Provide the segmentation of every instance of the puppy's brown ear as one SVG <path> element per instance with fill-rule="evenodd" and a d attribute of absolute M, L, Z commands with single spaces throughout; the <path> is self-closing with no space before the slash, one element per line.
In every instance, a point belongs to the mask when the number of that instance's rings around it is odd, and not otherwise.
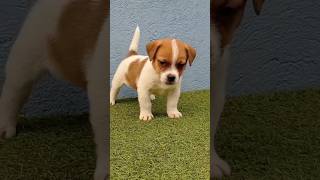
<path fill-rule="evenodd" d="M 186 44 L 185 49 L 186 49 L 187 57 L 187 61 L 188 61 L 190 66 L 191 66 L 196 56 L 196 50 L 192 47 L 190 45 Z"/>
<path fill-rule="evenodd" d="M 253 0 L 254 9 L 256 14 L 259 15 L 260 15 L 260 13 L 261 11 L 265 0 Z"/>
<path fill-rule="evenodd" d="M 161 40 L 154 40 L 147 44 L 146 49 L 148 55 L 150 59 L 150 61 L 153 61 L 159 48 L 160 48 L 162 43 L 161 44 Z"/>

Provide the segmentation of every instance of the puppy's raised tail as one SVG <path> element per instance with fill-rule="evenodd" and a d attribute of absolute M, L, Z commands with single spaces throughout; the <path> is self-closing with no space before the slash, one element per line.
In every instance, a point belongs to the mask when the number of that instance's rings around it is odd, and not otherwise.
<path fill-rule="evenodd" d="M 134 33 L 129 49 L 129 51 L 127 57 L 134 55 L 138 55 L 138 49 L 140 37 L 140 31 L 139 26 L 137 26 Z"/>

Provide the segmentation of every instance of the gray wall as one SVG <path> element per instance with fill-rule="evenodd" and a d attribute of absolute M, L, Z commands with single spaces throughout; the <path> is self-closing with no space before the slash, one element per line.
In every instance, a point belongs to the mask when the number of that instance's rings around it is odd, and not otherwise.
<path fill-rule="evenodd" d="M 277 1 L 267 0 L 263 10 L 260 16 L 255 16 L 250 0 L 247 7 L 244 21 L 234 40 L 232 62 L 230 73 L 230 81 L 228 91 L 230 95 L 236 95 L 256 93 L 279 90 L 294 90 L 308 88 L 320 88 L 320 0 L 314 0 L 303 1 L 297 0 L 285 0 Z"/>
<path fill-rule="evenodd" d="M 230 81 L 228 90 L 230 95 L 237 95 L 269 91 L 302 89 L 312 87 L 320 87 L 320 16 L 319 12 L 320 4 L 318 0 L 301 1 L 295 0 L 272 1 L 268 0 L 260 17 L 255 17 L 250 2 L 241 27 L 237 33 L 234 41 L 232 63 L 230 71 Z M 167 19 L 174 18 L 180 19 L 180 16 L 172 17 L 171 13 L 178 12 L 187 20 L 190 14 L 196 17 L 206 16 L 208 5 L 203 5 L 204 2 L 188 0 L 195 6 L 188 12 L 189 8 L 185 7 L 183 12 L 179 11 L 181 5 L 174 1 L 167 1 L 173 10 L 165 14 L 166 5 L 159 1 L 154 4 L 145 4 L 145 0 L 134 0 L 118 1 L 122 3 L 111 3 L 112 20 L 111 24 L 112 28 L 111 34 L 121 34 L 122 39 L 111 37 L 112 73 L 119 61 L 126 53 L 135 24 L 139 23 L 142 33 L 140 51 L 144 53 L 144 44 L 151 39 L 170 35 L 178 37 L 198 46 L 197 39 L 205 36 L 206 26 L 200 32 L 193 30 L 206 23 L 207 19 L 202 19 L 197 22 L 186 22 L 188 25 L 166 21 Z M 87 101 L 83 92 L 60 81 L 56 81 L 51 78 L 46 78 L 38 86 L 26 108 L 28 114 L 52 114 L 56 112 L 82 112 L 87 110 Z M 9 51 L 31 3 L 26 0 L 0 0 L 0 84 L 4 78 L 3 67 Z M 188 70 L 197 70 L 206 59 L 206 54 L 200 54 L 193 67 Z M 114 21 L 114 8 L 129 7 L 131 11 L 122 9 L 118 22 Z M 147 20 L 138 21 L 146 16 L 157 17 L 160 23 Z M 188 27 L 194 25 L 191 30 L 187 29 L 185 33 L 176 30 L 179 26 Z M 198 79 L 191 76 L 189 71 L 190 82 L 197 84 Z M 207 69 L 200 69 L 204 76 L 208 73 Z M 188 84 L 184 83 L 186 89 L 193 89 Z M 161 24 L 171 25 L 165 30 Z M 200 12 L 196 11 L 199 8 L 203 8 Z M 195 34 L 201 36 L 196 38 Z M 163 21 L 159 16 L 164 17 Z M 201 88 L 200 84 L 196 88 Z"/>
<path fill-rule="evenodd" d="M 41 82 L 35 86 L 32 96 L 30 100 L 26 105 L 24 110 L 28 116 L 37 115 L 49 115 L 58 113 L 67 114 L 79 113 L 87 111 L 87 99 L 84 92 L 77 88 L 73 87 L 69 85 L 64 82 L 58 81 L 49 76 L 47 76 L 40 80 Z M 27 0 L 0 0 L 0 82 L 2 85 L 4 78 L 4 67 L 7 57 L 10 48 L 13 43 L 33 1 Z"/>
<path fill-rule="evenodd" d="M 210 37 L 210 0 L 160 0 L 111 0 L 111 50 L 110 48 L 111 56 L 110 62 L 111 68 L 111 79 L 118 65 L 127 54 L 129 45 L 134 31 L 137 24 L 139 25 L 141 32 L 141 37 L 139 49 L 139 54 L 146 54 L 145 48 L 146 44 L 152 40 L 167 37 L 172 37 L 180 39 L 192 45 L 197 51 L 197 57 L 192 66 L 186 70 L 182 85 L 182 90 L 187 91 L 203 89 L 209 89 L 210 83 Z M 136 93 L 132 90 L 128 88 L 123 88 L 121 95 L 124 97 L 136 96 Z"/>

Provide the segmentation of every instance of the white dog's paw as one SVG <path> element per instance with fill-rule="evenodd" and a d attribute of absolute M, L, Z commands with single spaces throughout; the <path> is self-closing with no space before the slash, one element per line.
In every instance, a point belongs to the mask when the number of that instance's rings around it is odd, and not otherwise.
<path fill-rule="evenodd" d="M 140 112 L 140 114 L 139 119 L 144 121 L 148 121 L 152 119 L 154 117 L 152 113 L 150 112 Z"/>
<path fill-rule="evenodd" d="M 94 178 L 94 180 L 107 180 L 108 178 L 106 172 L 107 171 L 95 171 Z"/>
<path fill-rule="evenodd" d="M 177 110 L 173 110 L 175 111 L 168 111 L 167 113 L 169 118 L 181 118 L 182 117 L 182 113 Z"/>
<path fill-rule="evenodd" d="M 115 105 L 115 100 L 111 100 L 110 98 L 110 105 Z"/>
<path fill-rule="evenodd" d="M 8 123 L 6 123 L 0 122 L 0 139 L 7 139 L 12 137 L 16 135 L 16 127 L 15 125 L 11 125 Z"/>
<path fill-rule="evenodd" d="M 218 155 L 214 156 L 213 163 L 214 163 L 213 170 L 213 175 L 215 178 L 219 178 L 219 179 L 223 177 L 224 176 L 229 176 L 231 174 L 231 170 L 230 167 L 227 162 L 223 160 L 218 156 L 216 156 Z"/>
<path fill-rule="evenodd" d="M 151 94 L 150 97 L 150 98 L 152 101 L 156 99 L 155 95 Z"/>

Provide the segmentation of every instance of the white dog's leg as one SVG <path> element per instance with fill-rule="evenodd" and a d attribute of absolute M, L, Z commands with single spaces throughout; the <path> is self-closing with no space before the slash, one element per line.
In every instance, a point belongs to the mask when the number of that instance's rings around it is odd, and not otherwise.
<path fill-rule="evenodd" d="M 6 138 L 10 138 L 16 134 L 17 115 L 22 107 L 26 99 L 30 94 L 32 87 L 33 83 L 37 80 L 39 76 L 44 70 L 44 68 L 42 64 L 43 60 L 43 55 L 35 53 L 27 47 L 33 46 L 29 44 L 21 44 L 21 40 L 17 40 L 10 53 L 6 67 L 6 78 L 4 83 L 0 100 L 0 140 L 2 137 Z"/>
<path fill-rule="evenodd" d="M 220 118 L 223 111 L 224 106 L 225 102 L 226 91 L 227 73 L 229 61 L 229 52 L 228 48 L 225 48 L 223 54 L 221 55 L 219 46 L 218 44 L 214 44 L 215 48 L 215 55 L 213 65 L 213 110 L 212 108 L 213 114 L 213 136 L 213 142 L 211 148 L 212 152 L 213 150 L 212 156 L 213 160 L 211 161 L 212 165 L 211 166 L 213 169 L 213 177 L 217 177 L 220 178 L 224 175 L 230 175 L 231 171 L 229 166 L 225 161 L 220 158 L 216 152 L 214 145 L 216 129 L 219 123 Z"/>
<path fill-rule="evenodd" d="M 140 108 L 140 112 L 139 119 L 142 120 L 147 121 L 152 119 L 153 117 L 152 111 L 151 110 L 152 106 L 150 97 L 150 93 L 144 88 L 142 88 L 138 86 L 137 93 L 138 91 L 138 97 Z"/>
<path fill-rule="evenodd" d="M 108 172 L 108 156 L 109 152 L 108 143 L 109 129 L 109 125 L 107 121 L 107 98 L 106 100 L 107 92 L 107 88 L 105 88 L 106 84 L 101 85 L 91 81 L 88 85 L 88 93 L 90 105 L 90 120 L 94 134 L 94 138 L 96 146 L 96 153 L 97 157 L 95 174 L 94 179 L 97 180 L 102 180 L 106 179 Z"/>
<path fill-rule="evenodd" d="M 112 85 L 110 91 L 110 104 L 113 105 L 115 104 L 115 101 L 118 94 L 120 90 L 123 85 L 124 84 L 122 79 L 122 75 L 117 71 L 114 76 L 113 80 L 112 81 Z"/>
<path fill-rule="evenodd" d="M 155 100 L 156 98 L 154 94 L 151 94 L 150 97 L 151 101 Z"/>
<path fill-rule="evenodd" d="M 118 67 L 113 77 L 111 85 L 110 94 L 110 104 L 113 105 L 114 105 L 118 94 L 121 88 L 124 84 L 125 82 L 124 78 L 126 73 L 126 69 L 127 69 L 126 65 L 121 63 Z"/>
<path fill-rule="evenodd" d="M 6 67 L 6 79 L 3 86 L 0 102 L 0 136 L 9 137 L 15 135 L 16 127 L 16 117 L 24 102 L 30 93 L 33 83 L 45 69 L 45 62 L 48 58 L 46 49 L 47 35 L 53 32 L 56 26 L 57 19 L 65 3 L 64 1 L 40 1 L 34 5 L 27 17 L 11 50 Z M 36 27 L 40 24 L 47 24 L 40 28 Z"/>
<path fill-rule="evenodd" d="M 228 64 L 229 57 L 226 57 L 228 53 L 228 52 L 224 51 L 224 56 L 215 63 L 214 72 L 213 82 L 214 86 L 213 93 L 213 119 L 214 123 L 213 136 L 213 149 L 212 147 L 213 153 L 213 171 L 214 177 L 221 177 L 224 175 L 229 175 L 231 171 L 229 165 L 218 156 L 215 150 L 214 143 L 215 139 L 214 139 L 217 126 L 218 126 L 221 115 L 222 114 L 225 102 L 227 76 L 227 72 Z"/>
<path fill-rule="evenodd" d="M 98 45 L 91 64 L 89 64 L 87 75 L 88 81 L 87 90 L 89 99 L 90 109 L 90 120 L 94 134 L 94 138 L 96 146 L 96 156 L 97 156 L 95 173 L 94 176 L 94 180 L 107 180 L 109 173 L 109 146 L 108 141 L 110 137 L 109 132 L 108 111 L 107 82 L 108 77 L 107 70 L 107 62 L 109 59 L 109 44 L 106 42 L 109 42 L 108 33 L 109 35 L 109 23 L 105 23 L 102 31 L 100 35 Z"/>
<path fill-rule="evenodd" d="M 181 111 L 180 113 L 177 108 L 177 107 L 180 95 L 180 87 L 178 87 L 173 91 L 169 92 L 167 96 L 167 114 L 169 118 L 178 118 L 182 117 Z"/>

